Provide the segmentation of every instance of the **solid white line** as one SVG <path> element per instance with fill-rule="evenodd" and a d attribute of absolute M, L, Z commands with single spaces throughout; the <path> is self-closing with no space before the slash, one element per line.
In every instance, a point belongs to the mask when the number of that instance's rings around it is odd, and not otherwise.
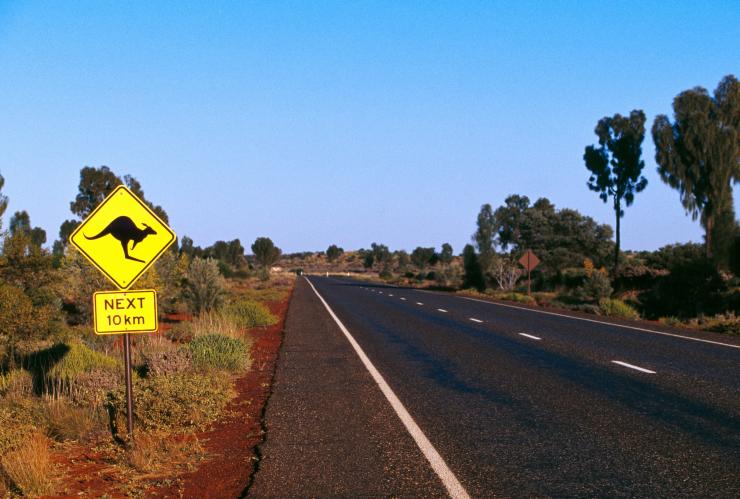
<path fill-rule="evenodd" d="M 417 305 L 422 306 L 423 306 L 423 303 L 421 302 L 416 302 Z"/>
<path fill-rule="evenodd" d="M 535 336 L 524 333 L 519 333 L 519 335 L 532 339 L 536 340 L 540 340 L 543 338 Z"/>
<path fill-rule="evenodd" d="M 306 276 L 307 281 L 330 315 L 344 334 L 366 368 L 369 372 L 404 425 L 442 482 L 452 498 L 469 499 L 469 495 L 457 478 L 447 465 L 442 457 L 416 423 L 413 418 L 375 367 L 357 342 Z"/>
<path fill-rule="evenodd" d="M 476 318 L 472 318 L 472 317 L 468 320 L 478 323 L 483 323 L 483 321 Z"/>
<path fill-rule="evenodd" d="M 638 370 L 638 371 L 650 374 L 656 374 L 656 372 L 654 371 L 639 367 L 625 362 L 613 360 L 612 363 L 616 364 L 633 369 Z"/>
<path fill-rule="evenodd" d="M 657 331 L 638 327 L 607 322 L 591 319 L 552 312 L 527 308 L 506 304 L 499 303 L 462 296 L 458 296 L 458 298 L 484 303 L 492 305 L 516 309 L 543 314 L 561 317 L 611 326 L 634 330 L 649 333 L 673 337 L 700 342 L 740 349 L 740 345 L 736 345 L 687 336 L 664 332 Z"/>
<path fill-rule="evenodd" d="M 445 313 L 449 312 L 448 311 L 444 309 L 438 308 L 437 311 Z"/>

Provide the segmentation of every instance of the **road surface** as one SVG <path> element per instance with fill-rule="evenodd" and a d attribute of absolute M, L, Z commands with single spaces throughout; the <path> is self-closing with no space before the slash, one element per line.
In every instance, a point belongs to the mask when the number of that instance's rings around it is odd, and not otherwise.
<path fill-rule="evenodd" d="M 740 497 L 740 341 L 729 336 L 705 334 L 698 341 L 581 319 L 466 299 L 457 296 L 329 278 L 299 279 L 291 308 L 273 393 L 266 412 L 267 439 L 252 495 L 384 495 L 562 496 Z M 411 429 L 372 376 L 367 364 L 376 370 L 413 423 Z M 309 455 L 301 455 L 301 439 L 306 439 Z M 368 357 L 363 364 L 357 349 Z"/>

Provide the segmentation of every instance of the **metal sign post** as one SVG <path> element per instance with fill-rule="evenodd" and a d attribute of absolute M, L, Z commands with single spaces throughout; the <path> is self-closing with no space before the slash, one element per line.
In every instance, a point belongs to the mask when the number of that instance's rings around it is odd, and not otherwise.
<path fill-rule="evenodd" d="M 131 345 L 130 334 L 126 333 L 124 336 L 124 348 L 125 370 L 126 397 L 127 401 L 127 431 L 130 439 L 133 440 L 134 436 L 133 429 L 133 397 L 132 378 L 131 374 L 132 370 L 131 363 Z"/>

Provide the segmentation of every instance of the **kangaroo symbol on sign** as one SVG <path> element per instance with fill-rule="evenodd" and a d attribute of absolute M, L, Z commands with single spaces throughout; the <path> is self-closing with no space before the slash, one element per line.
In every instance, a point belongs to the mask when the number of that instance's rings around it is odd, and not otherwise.
<path fill-rule="evenodd" d="M 98 239 L 110 234 L 121 243 L 125 258 L 142 263 L 146 262 L 129 255 L 128 250 L 128 245 L 130 241 L 134 242 L 131 248 L 132 251 L 137 244 L 149 235 L 156 235 L 156 232 L 146 224 L 142 223 L 145 228 L 140 230 L 133 221 L 128 216 L 119 216 L 108 224 L 108 226 L 95 236 L 90 236 L 84 235 L 85 239 L 92 240 Z"/>

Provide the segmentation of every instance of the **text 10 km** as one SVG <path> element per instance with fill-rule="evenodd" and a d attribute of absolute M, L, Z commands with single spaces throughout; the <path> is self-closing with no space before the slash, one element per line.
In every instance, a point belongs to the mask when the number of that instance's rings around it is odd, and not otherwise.
<path fill-rule="evenodd" d="M 94 294 L 94 321 L 96 334 L 144 333 L 157 331 L 158 327 L 157 300 L 155 290 L 130 290 L 128 291 L 118 291 L 98 292 Z"/>

